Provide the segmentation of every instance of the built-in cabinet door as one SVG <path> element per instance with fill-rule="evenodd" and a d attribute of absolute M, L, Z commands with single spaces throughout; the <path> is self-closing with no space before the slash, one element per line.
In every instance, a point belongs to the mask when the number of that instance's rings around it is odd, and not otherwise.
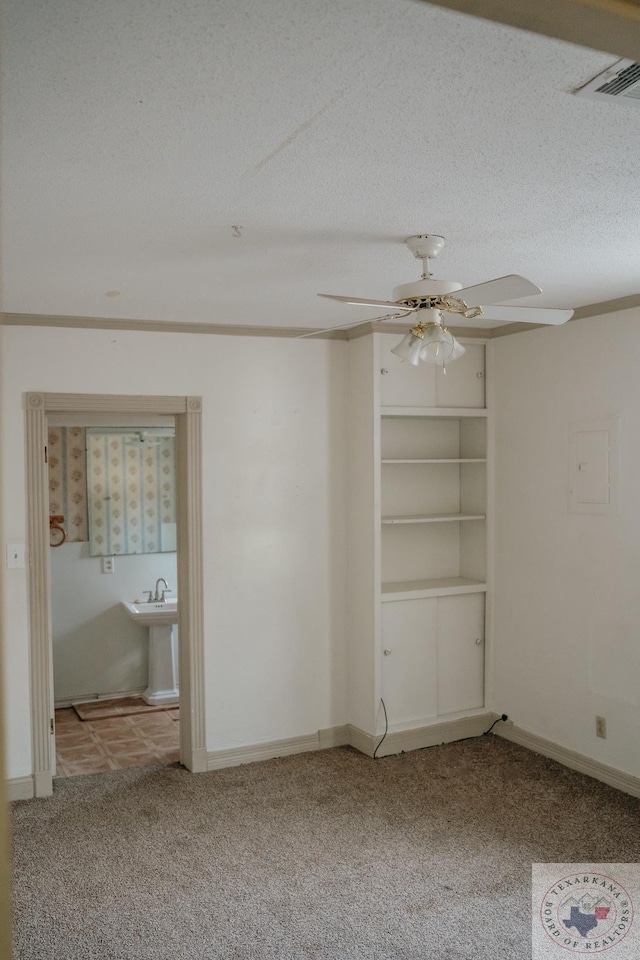
<path fill-rule="evenodd" d="M 436 406 L 441 407 L 474 407 L 481 408 L 485 407 L 485 348 L 483 344 L 477 344 L 466 343 L 465 348 L 465 354 L 460 358 L 447 365 L 444 372 L 443 368 L 437 366 L 436 379 Z"/>
<path fill-rule="evenodd" d="M 382 406 L 412 406 L 435 407 L 437 403 L 436 388 L 436 369 L 434 365 L 421 362 L 418 366 L 414 366 L 391 353 L 391 349 L 399 343 L 405 333 L 401 328 L 397 335 L 381 335 L 380 340 L 380 401 Z"/>
<path fill-rule="evenodd" d="M 437 605 L 438 668 L 438 713 L 442 715 L 482 707 L 484 703 L 484 594 L 479 593 L 438 598 Z"/>
<path fill-rule="evenodd" d="M 484 593 L 398 601 L 382 602 L 382 694 L 390 726 L 416 724 L 436 717 L 482 707 L 484 702 Z"/>
<path fill-rule="evenodd" d="M 418 600 L 382 602 L 382 697 L 385 703 L 389 725 L 404 724 L 435 716 L 437 712 L 437 599 L 416 599 Z"/>
<path fill-rule="evenodd" d="M 466 343 L 464 355 L 446 366 L 446 373 L 441 366 L 421 362 L 415 367 L 390 352 L 401 340 L 404 331 L 400 330 L 398 334 L 380 334 L 380 402 L 382 406 L 407 406 L 431 408 L 485 408 L 485 348 L 483 343 Z"/>

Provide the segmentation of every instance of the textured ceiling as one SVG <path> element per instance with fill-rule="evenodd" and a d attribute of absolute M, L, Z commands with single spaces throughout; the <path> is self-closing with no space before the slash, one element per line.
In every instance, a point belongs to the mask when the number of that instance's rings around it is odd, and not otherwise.
<path fill-rule="evenodd" d="M 544 289 L 529 305 L 572 307 L 640 293 L 640 113 L 628 106 L 575 98 L 571 92 L 618 58 L 410 0 L 15 0 L 5 0 L 3 31 L 3 308 L 9 312 L 292 327 L 330 326 L 373 315 L 370 311 L 320 300 L 317 291 L 388 300 L 393 287 L 419 278 L 419 265 L 401 243 L 412 233 L 437 232 L 448 240 L 434 273 L 467 285 L 512 272 L 523 273 Z"/>

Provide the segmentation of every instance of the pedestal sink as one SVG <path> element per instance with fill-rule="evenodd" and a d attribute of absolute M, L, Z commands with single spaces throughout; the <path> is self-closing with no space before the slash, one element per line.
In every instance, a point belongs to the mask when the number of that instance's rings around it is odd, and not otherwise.
<path fill-rule="evenodd" d="M 172 626 L 178 623 L 177 599 L 173 598 L 165 601 L 138 603 L 123 601 L 123 605 L 131 619 L 141 625 L 149 627 L 149 647 L 148 686 L 142 696 L 145 702 L 151 705 L 179 703 L 179 692 L 177 686 L 177 658 L 172 636 Z"/>

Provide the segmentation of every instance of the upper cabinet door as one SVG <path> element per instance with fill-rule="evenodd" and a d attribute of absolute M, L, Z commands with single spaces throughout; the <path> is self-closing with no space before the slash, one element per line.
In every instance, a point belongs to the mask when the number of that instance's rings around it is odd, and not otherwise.
<path fill-rule="evenodd" d="M 414 366 L 392 354 L 391 350 L 399 343 L 403 335 L 402 331 L 398 334 L 381 334 L 380 364 L 381 370 L 381 406 L 413 406 L 436 407 L 436 370 L 435 366 L 421 362 L 418 366 Z"/>
<path fill-rule="evenodd" d="M 485 408 L 485 349 L 483 344 L 465 344 L 466 354 L 446 367 L 446 375 L 441 367 L 422 362 L 416 367 L 400 359 L 390 352 L 399 343 L 401 334 L 380 334 L 380 402 L 382 406 L 441 408 Z"/>
<path fill-rule="evenodd" d="M 446 374 L 441 367 L 437 367 L 436 382 L 436 406 L 441 407 L 451 407 L 484 408 L 486 404 L 485 395 L 485 344 L 476 344 L 466 343 L 465 347 L 466 351 L 463 356 L 446 367 Z"/>

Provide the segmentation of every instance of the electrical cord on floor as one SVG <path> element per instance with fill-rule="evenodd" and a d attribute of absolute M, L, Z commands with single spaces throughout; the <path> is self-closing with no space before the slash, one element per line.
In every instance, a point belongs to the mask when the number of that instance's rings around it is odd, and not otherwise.
<path fill-rule="evenodd" d="M 483 735 L 488 735 L 496 724 L 501 721 L 508 721 L 508 715 L 503 714 L 495 720 L 489 728 L 485 731 Z"/>
<path fill-rule="evenodd" d="M 377 752 L 384 740 L 387 735 L 388 729 L 388 721 L 386 707 L 383 699 L 381 697 L 381 703 L 383 708 L 385 720 L 385 728 L 384 733 L 382 737 L 378 743 L 374 751 L 373 759 L 376 759 Z"/>

